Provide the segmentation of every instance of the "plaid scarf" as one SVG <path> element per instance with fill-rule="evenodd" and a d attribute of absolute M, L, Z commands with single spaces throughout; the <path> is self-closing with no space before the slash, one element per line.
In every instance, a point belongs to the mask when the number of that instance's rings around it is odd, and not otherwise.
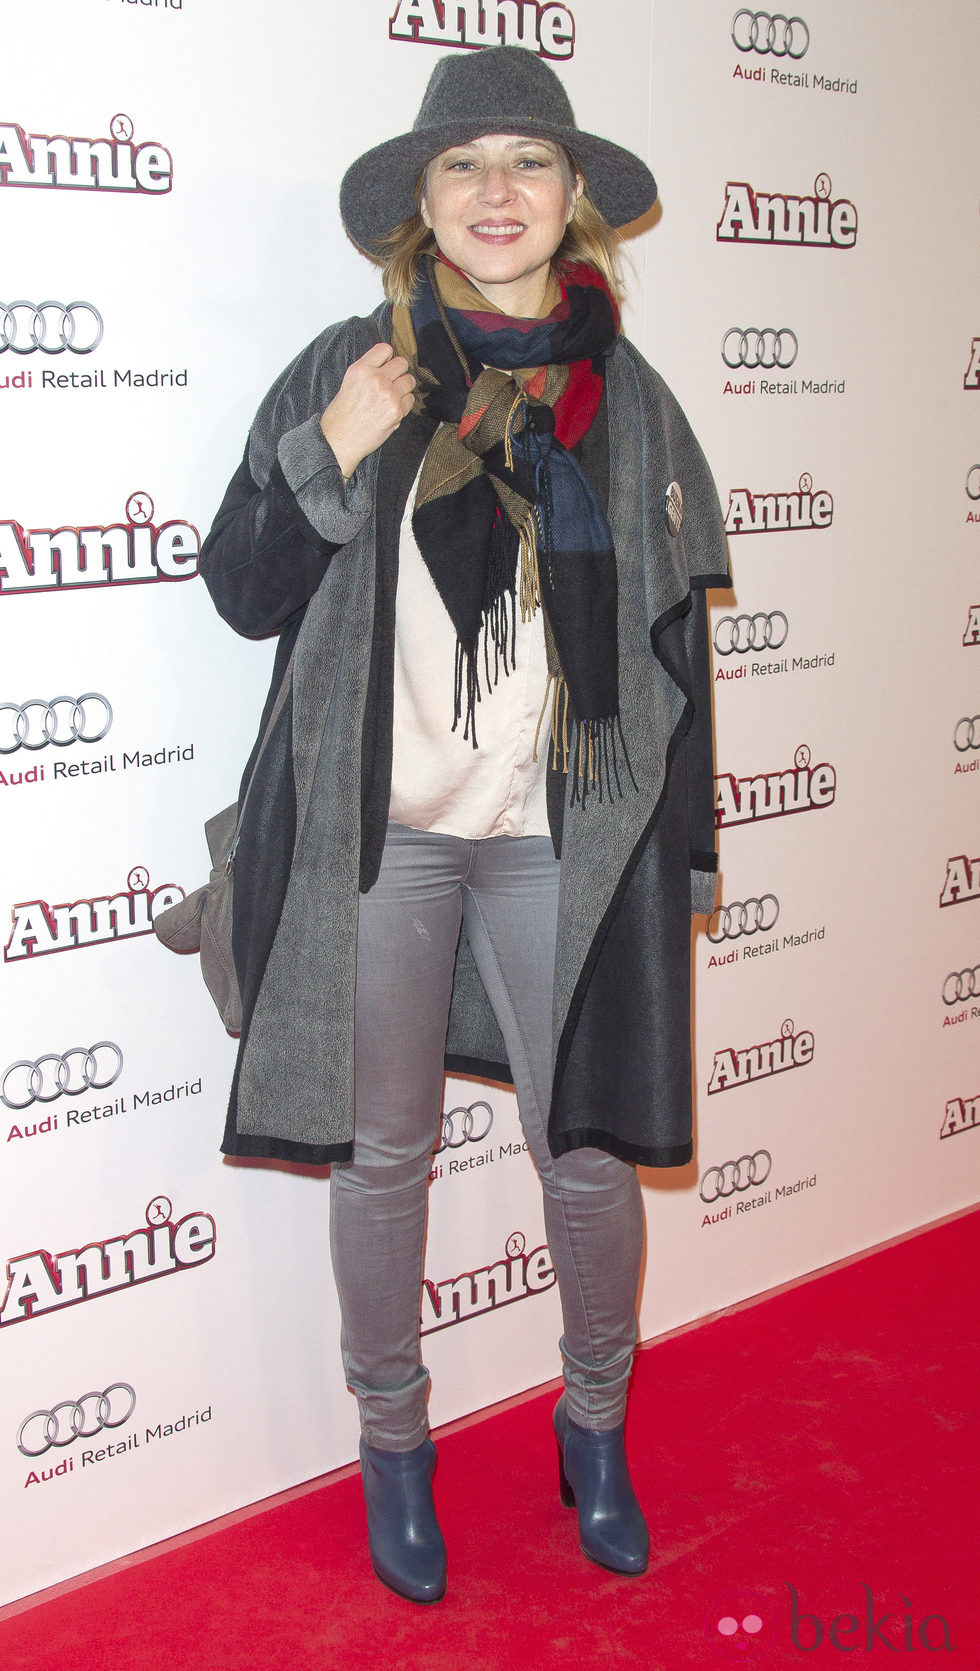
<path fill-rule="evenodd" d="M 476 748 L 476 705 L 487 691 L 514 666 L 518 578 L 522 622 L 543 609 L 549 676 L 538 731 L 550 701 L 553 765 L 564 772 L 573 762 L 573 801 L 591 785 L 620 792 L 616 741 L 628 768 L 618 714 L 617 581 L 612 535 L 603 509 L 570 450 L 586 433 L 599 407 L 607 357 L 620 328 L 617 307 L 606 282 L 592 266 L 577 264 L 561 270 L 559 303 L 542 319 L 511 318 L 493 305 L 444 257 L 430 256 L 422 265 L 416 301 L 394 309 L 393 348 L 409 360 L 418 381 L 416 405 L 441 421 L 423 460 L 412 523 L 417 544 L 457 633 L 453 731 L 463 718 L 465 735 Z"/>

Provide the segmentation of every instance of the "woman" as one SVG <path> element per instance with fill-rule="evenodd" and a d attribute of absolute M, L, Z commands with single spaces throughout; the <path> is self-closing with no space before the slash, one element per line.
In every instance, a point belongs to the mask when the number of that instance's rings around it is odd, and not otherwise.
<path fill-rule="evenodd" d="M 558 77 L 526 49 L 498 47 L 438 62 L 413 131 L 360 157 L 342 182 L 341 213 L 354 241 L 382 262 L 388 305 L 324 332 L 281 376 L 264 402 L 201 559 L 216 607 L 239 632 L 281 639 L 236 865 L 235 955 L 243 999 L 243 1027 L 224 1148 L 235 1154 L 331 1163 L 331 1249 L 342 1313 L 345 1375 L 358 1400 L 369 1550 L 378 1577 L 411 1600 L 436 1601 L 446 1590 L 446 1555 L 434 1510 L 419 1321 L 427 1178 L 440 1126 L 443 1065 L 514 1080 L 525 1136 L 539 1173 L 562 1306 L 565 1392 L 555 1411 L 563 1502 L 576 1504 L 583 1553 L 620 1574 L 645 1570 L 649 1538 L 628 1474 L 622 1435 L 643 1236 L 636 1163 L 675 1166 L 690 1160 L 689 914 L 713 908 L 715 860 L 704 588 L 728 581 L 721 516 L 704 459 L 669 391 L 619 333 L 613 231 L 650 209 L 657 186 L 639 158 L 578 129 Z"/>

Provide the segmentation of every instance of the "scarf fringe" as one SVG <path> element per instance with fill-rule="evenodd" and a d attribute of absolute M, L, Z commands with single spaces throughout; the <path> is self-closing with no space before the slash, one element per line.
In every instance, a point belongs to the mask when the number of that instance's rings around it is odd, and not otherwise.
<path fill-rule="evenodd" d="M 615 715 L 608 719 L 573 721 L 574 737 L 571 751 L 574 764 L 570 803 L 585 805 L 590 791 L 598 794 L 599 802 L 623 798 L 625 792 L 620 777 L 620 757 L 634 789 L 638 788 L 630 763 L 619 716 Z"/>
<path fill-rule="evenodd" d="M 454 716 L 452 730 L 457 731 L 460 720 L 464 720 L 463 736 L 477 749 L 476 705 L 482 698 L 479 672 L 481 638 L 484 687 L 488 692 L 497 685 L 502 669 L 505 676 L 516 670 L 516 628 L 517 606 L 515 566 L 508 540 L 508 527 L 499 504 L 495 514 L 488 559 L 489 602 L 482 617 L 476 645 L 469 648 L 457 640 L 454 673 Z M 490 652 L 491 643 L 493 647 L 493 665 L 491 671 Z"/>

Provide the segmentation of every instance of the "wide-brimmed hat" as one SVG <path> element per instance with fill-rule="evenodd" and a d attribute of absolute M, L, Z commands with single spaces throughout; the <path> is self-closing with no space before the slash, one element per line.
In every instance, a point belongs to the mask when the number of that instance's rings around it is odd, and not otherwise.
<path fill-rule="evenodd" d="M 613 227 L 622 227 L 646 213 L 657 198 L 657 185 L 647 165 L 627 149 L 578 128 L 566 90 L 553 70 L 528 48 L 502 46 L 449 54 L 436 63 L 412 131 L 368 150 L 349 167 L 341 184 L 340 207 L 345 228 L 357 244 L 372 253 L 376 242 L 416 211 L 415 189 L 419 176 L 429 162 L 447 148 L 493 133 L 536 136 L 562 144 L 572 153 L 585 178 L 591 200 Z"/>

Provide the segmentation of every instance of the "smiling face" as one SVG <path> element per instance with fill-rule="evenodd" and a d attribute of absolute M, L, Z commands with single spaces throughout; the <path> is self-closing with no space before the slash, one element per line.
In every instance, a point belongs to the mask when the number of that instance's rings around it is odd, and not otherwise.
<path fill-rule="evenodd" d="M 481 293 L 507 313 L 520 317 L 539 317 L 547 293 L 551 263 L 583 189 L 582 176 L 572 176 L 564 154 L 557 145 L 542 139 L 492 134 L 446 150 L 429 163 L 420 208 L 424 223 L 434 232 L 440 251 L 466 274 Z"/>

